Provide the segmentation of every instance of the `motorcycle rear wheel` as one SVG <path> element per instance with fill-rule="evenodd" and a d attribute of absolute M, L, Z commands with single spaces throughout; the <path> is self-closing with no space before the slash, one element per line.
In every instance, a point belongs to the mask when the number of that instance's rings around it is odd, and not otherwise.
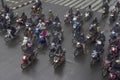
<path fill-rule="evenodd" d="M 102 71 L 102 76 L 105 77 L 106 77 L 106 76 L 108 72 L 106 68 L 103 68 Z"/>

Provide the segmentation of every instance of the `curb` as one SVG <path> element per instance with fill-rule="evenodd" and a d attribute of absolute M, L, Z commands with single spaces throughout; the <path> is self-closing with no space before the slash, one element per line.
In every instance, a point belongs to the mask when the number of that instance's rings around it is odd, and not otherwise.
<path fill-rule="evenodd" d="M 16 10 L 17 9 L 28 5 L 34 2 L 34 0 L 30 0 L 32 1 L 25 2 L 24 4 L 19 5 L 15 7 L 12 7 L 12 10 Z"/>

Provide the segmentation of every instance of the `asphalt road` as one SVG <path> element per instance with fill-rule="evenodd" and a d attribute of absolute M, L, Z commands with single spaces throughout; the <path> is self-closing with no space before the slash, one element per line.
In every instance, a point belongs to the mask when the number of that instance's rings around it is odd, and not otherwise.
<path fill-rule="evenodd" d="M 75 59 L 73 55 L 73 51 L 74 49 L 71 42 L 72 42 L 72 26 L 66 26 L 63 24 L 64 34 L 64 38 L 63 47 L 65 48 L 66 52 L 66 61 L 64 65 L 60 67 L 57 71 L 54 71 L 53 65 L 49 62 L 48 51 L 48 49 L 43 50 L 39 52 L 38 59 L 39 60 L 35 63 L 25 71 L 23 73 L 20 67 L 20 65 L 22 58 L 22 52 L 20 48 L 20 40 L 19 38 L 16 40 L 10 43 L 9 45 L 5 43 L 3 37 L 5 36 L 0 36 L 0 80 L 103 80 L 101 74 L 101 66 L 102 62 L 98 63 L 98 64 L 91 68 L 90 65 L 90 53 L 93 47 L 90 47 L 85 55 L 78 57 L 80 58 Z M 56 5 L 52 5 L 48 3 L 43 3 L 44 12 L 46 15 L 49 9 L 53 10 L 53 12 L 59 15 L 63 23 L 63 21 L 63 17 L 66 12 L 68 9 L 68 7 L 64 7 Z M 108 25 L 108 20 L 103 20 L 99 19 L 101 28 L 105 31 L 105 35 L 107 36 L 107 40 L 109 36 L 109 29 L 112 27 Z M 23 11 L 26 12 L 28 15 L 29 17 L 30 9 L 31 5 L 27 5 L 29 6 L 26 6 L 15 11 L 18 12 L 20 15 Z M 87 22 L 83 27 L 83 31 L 86 35 L 87 34 L 89 25 L 90 25 L 90 22 Z M 102 15 L 100 13 L 97 13 L 93 14 L 99 17 Z M 105 49 L 107 50 L 107 45 L 106 44 Z M 108 52 L 106 51 L 105 50 L 105 54 Z M 92 44 L 91 46 L 93 46 Z"/>

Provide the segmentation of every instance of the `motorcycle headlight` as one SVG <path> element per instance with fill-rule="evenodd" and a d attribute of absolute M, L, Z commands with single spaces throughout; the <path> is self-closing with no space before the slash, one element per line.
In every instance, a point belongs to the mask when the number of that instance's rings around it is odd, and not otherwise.
<path fill-rule="evenodd" d="M 116 48 L 112 47 L 112 51 L 116 50 L 114 49 Z"/>
<path fill-rule="evenodd" d="M 103 43 L 101 41 L 97 40 L 97 44 L 101 45 Z"/>
<path fill-rule="evenodd" d="M 73 26 L 74 30 L 76 27 L 74 24 Z"/>
<path fill-rule="evenodd" d="M 19 20 L 16 20 L 16 22 L 19 22 Z"/>
<path fill-rule="evenodd" d="M 59 60 L 59 58 L 55 57 L 54 56 L 54 61 L 56 64 Z"/>
<path fill-rule="evenodd" d="M 88 17 L 89 15 L 89 13 L 85 13 L 85 17 Z"/>
<path fill-rule="evenodd" d="M 26 28 L 27 27 L 30 25 L 26 24 Z"/>
<path fill-rule="evenodd" d="M 23 58 L 23 60 L 26 60 L 27 56 L 24 55 Z"/>
<path fill-rule="evenodd" d="M 91 56 L 92 57 L 96 57 L 97 54 L 96 53 L 92 53 Z"/>
<path fill-rule="evenodd" d="M 85 37 L 88 39 L 91 37 L 89 35 Z"/>

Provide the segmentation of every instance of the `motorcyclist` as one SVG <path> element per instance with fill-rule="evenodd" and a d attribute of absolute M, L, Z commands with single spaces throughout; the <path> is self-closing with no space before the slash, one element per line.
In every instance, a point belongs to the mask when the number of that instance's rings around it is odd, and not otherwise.
<path fill-rule="evenodd" d="M 55 16 L 55 17 L 54 21 L 58 23 L 60 23 L 60 20 L 58 16 Z"/>
<path fill-rule="evenodd" d="M 53 10 L 49 10 L 48 16 L 49 18 L 49 20 L 53 21 L 54 19 L 54 15 L 52 11 Z"/>
<path fill-rule="evenodd" d="M 113 27 L 111 31 L 115 31 L 115 32 L 119 33 L 120 27 L 119 23 L 117 22 L 114 27 Z"/>
<path fill-rule="evenodd" d="M 73 18 L 73 9 L 71 7 L 68 12 L 69 14 L 69 16 L 68 16 L 70 19 L 71 21 Z"/>
<path fill-rule="evenodd" d="M 41 29 L 41 30 L 46 29 L 44 21 L 43 23 L 42 20 L 39 20 L 39 24 L 38 22 L 37 27 Z"/>
<path fill-rule="evenodd" d="M 7 13 L 5 17 L 6 20 L 8 25 L 10 24 L 11 20 L 9 14 Z"/>
<path fill-rule="evenodd" d="M 102 31 L 98 34 L 97 39 L 98 40 L 102 41 L 102 44 L 105 40 L 105 36 L 103 31 Z"/>
<path fill-rule="evenodd" d="M 87 11 L 91 13 L 92 12 L 92 8 L 90 4 L 87 9 Z"/>
<path fill-rule="evenodd" d="M 114 31 L 112 31 L 111 36 L 110 36 L 112 40 L 113 40 L 117 39 L 118 35 L 119 34 Z"/>
<path fill-rule="evenodd" d="M 35 5 L 36 5 L 36 9 L 40 8 L 41 10 L 42 8 L 42 4 L 41 0 L 36 0 Z"/>
<path fill-rule="evenodd" d="M 52 42 L 56 44 L 56 45 L 60 44 L 61 41 L 59 39 L 57 34 L 56 33 L 53 37 Z"/>
<path fill-rule="evenodd" d="M 34 34 L 35 34 L 38 38 L 41 32 L 40 28 L 35 28 Z"/>
<path fill-rule="evenodd" d="M 4 7 L 4 8 L 7 14 L 8 12 L 9 14 L 10 9 L 6 4 Z"/>
<path fill-rule="evenodd" d="M 94 24 L 98 25 L 98 20 L 96 16 L 92 22 L 92 24 Z"/>
<path fill-rule="evenodd" d="M 80 16 L 80 12 L 78 8 L 75 14 L 75 16 Z"/>
<path fill-rule="evenodd" d="M 79 42 L 77 42 L 76 46 L 76 50 L 82 50 L 83 52 L 83 45 Z"/>
<path fill-rule="evenodd" d="M 58 45 L 56 50 L 55 53 L 56 54 L 60 56 L 63 56 L 64 53 L 61 45 Z"/>
<path fill-rule="evenodd" d="M 104 50 L 103 45 L 101 41 L 99 41 L 95 46 L 95 50 L 100 54 L 102 54 Z"/>
<path fill-rule="evenodd" d="M 120 3 L 119 0 L 116 4 L 116 8 L 118 9 L 118 12 L 120 12 Z"/>
<path fill-rule="evenodd" d="M 44 36 L 40 35 L 39 37 L 38 44 L 42 45 L 47 42 L 46 41 L 46 40 Z"/>
<path fill-rule="evenodd" d="M 103 6 L 104 14 L 110 13 L 109 12 L 109 7 L 108 3 L 105 3 Z"/>
<path fill-rule="evenodd" d="M 10 34 L 11 38 L 14 38 L 16 34 L 15 35 L 16 31 L 16 28 L 12 26 L 10 26 L 9 25 L 8 30 L 10 30 Z"/>
<path fill-rule="evenodd" d="M 97 29 L 97 27 L 93 24 L 91 24 L 91 26 L 89 28 L 90 33 L 94 35 L 98 32 Z"/>
<path fill-rule="evenodd" d="M 21 16 L 22 19 L 24 23 L 25 23 L 27 19 L 27 15 L 23 12 Z"/>
<path fill-rule="evenodd" d="M 56 48 L 56 44 L 53 42 L 51 43 L 50 52 L 55 52 L 57 47 Z"/>
<path fill-rule="evenodd" d="M 69 16 L 73 16 L 73 9 L 71 7 L 68 12 L 69 14 Z"/>
<path fill-rule="evenodd" d="M 109 70 L 113 72 L 112 73 L 116 76 L 115 80 L 119 80 L 120 78 L 120 60 L 119 59 L 117 60 L 113 63 L 111 69 Z"/>

